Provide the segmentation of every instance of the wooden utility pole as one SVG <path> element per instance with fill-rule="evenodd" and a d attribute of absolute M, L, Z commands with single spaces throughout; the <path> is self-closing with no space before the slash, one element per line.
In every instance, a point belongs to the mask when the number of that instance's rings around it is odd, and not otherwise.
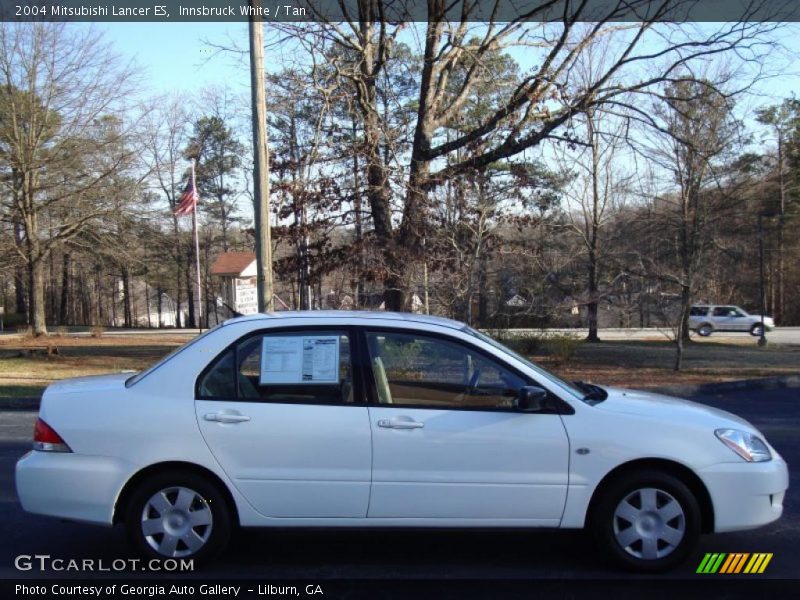
<path fill-rule="evenodd" d="M 273 311 L 273 289 L 270 222 L 269 213 L 269 155 L 266 124 L 266 114 L 262 22 L 261 16 L 257 14 L 261 4 L 260 0 L 249 0 L 250 6 L 255 9 L 249 19 L 252 121 L 254 156 L 254 205 L 257 272 L 257 295 L 259 312 Z"/>

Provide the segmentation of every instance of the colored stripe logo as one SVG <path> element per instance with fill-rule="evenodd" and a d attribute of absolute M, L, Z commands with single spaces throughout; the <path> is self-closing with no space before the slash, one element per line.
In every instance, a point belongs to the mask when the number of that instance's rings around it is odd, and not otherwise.
<path fill-rule="evenodd" d="M 738 574 L 742 573 L 747 574 L 762 574 L 773 557 L 773 553 L 706 553 L 696 571 L 699 574 Z"/>

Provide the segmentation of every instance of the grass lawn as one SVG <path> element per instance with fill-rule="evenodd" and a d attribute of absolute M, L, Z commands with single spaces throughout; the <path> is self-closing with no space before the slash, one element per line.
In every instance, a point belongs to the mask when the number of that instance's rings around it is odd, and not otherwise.
<path fill-rule="evenodd" d="M 800 374 L 800 347 L 773 344 L 761 349 L 751 344 L 745 345 L 734 339 L 730 343 L 701 341 L 687 344 L 684 349 L 683 363 L 681 372 L 674 372 L 675 346 L 667 341 L 613 341 L 580 345 L 574 356 L 568 361 L 560 361 L 544 352 L 534 354 L 533 360 L 567 380 L 583 380 L 601 384 L 633 388 L 647 388 L 688 384 L 697 384 Z"/>
<path fill-rule="evenodd" d="M 115 336 L 102 338 L 51 336 L 45 339 L 13 338 L 0 340 L 0 397 L 38 397 L 45 387 L 55 381 L 70 377 L 142 370 L 190 339 L 189 335 L 160 335 Z M 46 355 L 47 345 L 58 349 L 58 355 Z M 35 355 L 19 356 L 34 351 Z"/>
<path fill-rule="evenodd" d="M 796 374 L 800 372 L 800 346 L 781 346 L 773 344 L 762 349 L 751 344 L 710 342 L 691 343 L 685 348 L 683 370 L 679 373 L 673 372 L 674 346 L 665 340 L 646 341 L 610 341 L 597 344 L 581 344 L 569 360 L 559 359 L 545 347 L 532 351 L 531 359 L 568 380 L 581 380 L 633 388 L 647 388 L 688 383 L 704 383 Z M 0 339 L 0 397 L 37 397 L 48 384 L 63 378 L 143 369 L 190 339 L 189 334 L 145 334 L 96 338 L 51 336 L 45 339 L 15 338 Z M 47 344 L 57 348 L 58 355 L 45 355 Z M 33 350 L 39 354 L 19 356 Z"/>

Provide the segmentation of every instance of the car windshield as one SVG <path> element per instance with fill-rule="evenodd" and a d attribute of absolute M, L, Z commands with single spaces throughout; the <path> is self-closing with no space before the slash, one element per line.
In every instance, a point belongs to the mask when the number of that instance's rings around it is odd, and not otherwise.
<path fill-rule="evenodd" d="M 132 386 L 180 353 L 206 337 L 226 324 L 224 322 L 207 330 L 194 338 L 185 344 L 178 347 L 148 368 L 133 375 L 125 381 L 125 386 L 130 387 Z"/>
<path fill-rule="evenodd" d="M 493 338 L 479 331 L 467 326 L 461 330 L 491 345 L 506 354 L 518 360 L 539 374 L 558 385 L 578 399 L 586 401 L 586 393 L 573 384 L 562 379 L 547 371 L 501 343 Z"/>

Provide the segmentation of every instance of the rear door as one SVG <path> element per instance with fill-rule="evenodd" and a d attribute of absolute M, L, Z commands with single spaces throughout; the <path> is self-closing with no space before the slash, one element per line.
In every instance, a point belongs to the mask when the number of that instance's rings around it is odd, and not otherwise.
<path fill-rule="evenodd" d="M 379 518 L 467 519 L 474 520 L 523 519 L 539 525 L 558 526 L 563 512 L 568 482 L 569 442 L 559 414 L 553 412 L 527 413 L 514 409 L 518 389 L 530 382 L 500 361 L 455 339 L 432 334 L 393 330 L 371 330 L 364 335 L 374 381 L 374 399 L 369 408 L 373 443 L 373 483 L 368 517 Z"/>
<path fill-rule="evenodd" d="M 352 335 L 348 329 L 315 329 L 272 330 L 246 336 L 218 357 L 198 379 L 195 405 L 198 424 L 209 447 L 223 469 L 246 499 L 264 516 L 282 518 L 327 517 L 366 517 L 369 496 L 371 467 L 371 448 L 369 419 L 359 378 L 354 376 Z"/>

